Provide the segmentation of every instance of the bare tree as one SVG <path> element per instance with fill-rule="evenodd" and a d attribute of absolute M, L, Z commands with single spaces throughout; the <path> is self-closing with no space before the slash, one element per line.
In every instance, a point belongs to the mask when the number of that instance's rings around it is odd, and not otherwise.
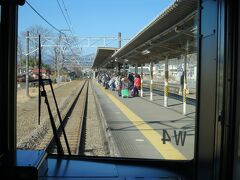
<path fill-rule="evenodd" d="M 25 57 L 23 53 L 26 52 L 25 48 L 26 36 L 26 31 L 29 31 L 29 35 L 30 39 L 29 44 L 30 48 L 30 52 L 34 52 L 32 53 L 30 55 L 30 59 L 36 63 L 32 66 L 36 66 L 38 61 L 38 39 L 39 33 L 41 36 L 41 44 L 44 45 L 50 45 L 42 48 L 42 54 L 43 62 L 47 60 L 49 65 L 50 63 L 52 68 L 59 72 L 62 68 L 68 68 L 69 64 L 71 65 L 69 66 L 77 66 L 78 64 L 79 57 L 81 53 L 81 49 L 77 47 L 78 41 L 77 37 L 69 36 L 64 33 L 54 33 L 50 30 L 47 28 L 37 25 L 29 27 L 25 31 L 25 32 L 22 32 L 19 37 L 19 59 L 25 59 Z M 36 50 L 35 52 L 32 51 Z"/>
<path fill-rule="evenodd" d="M 52 31 L 49 29 L 39 25 L 34 25 L 36 26 L 32 26 L 26 29 L 26 31 L 29 31 L 30 42 L 29 43 L 30 46 L 33 50 L 38 49 L 39 44 L 38 40 L 38 36 L 41 35 L 42 39 L 41 40 L 41 44 L 43 45 L 48 41 L 47 37 L 49 37 L 53 35 Z M 30 56 L 34 56 L 33 57 L 37 62 L 38 56 L 38 51 L 36 51 Z M 44 52 L 45 50 L 46 49 L 42 48 L 42 56 L 45 56 Z"/>
<path fill-rule="evenodd" d="M 62 41 L 63 47 L 63 51 L 64 53 L 62 55 L 64 62 L 63 60 L 63 65 L 67 63 L 71 65 L 75 64 L 76 65 L 78 64 L 80 53 L 81 55 L 81 49 L 76 45 L 80 44 L 78 43 L 78 39 L 75 37 L 71 36 L 67 36 L 64 34 L 65 37 L 63 39 L 63 43 Z"/>
<path fill-rule="evenodd" d="M 54 46 L 52 50 L 52 60 L 54 69 L 60 71 L 60 70 L 65 68 L 70 69 L 68 68 L 74 64 L 77 65 L 77 58 L 80 54 L 79 47 L 78 49 L 76 45 L 77 43 L 77 38 L 70 36 L 69 36 L 64 33 L 60 33 L 57 38 L 55 38 L 53 42 L 54 44 Z"/>

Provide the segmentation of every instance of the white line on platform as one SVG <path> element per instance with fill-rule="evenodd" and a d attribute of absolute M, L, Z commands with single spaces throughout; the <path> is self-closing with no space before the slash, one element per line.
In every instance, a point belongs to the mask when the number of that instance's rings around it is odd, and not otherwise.
<path fill-rule="evenodd" d="M 136 142 L 143 142 L 145 140 L 143 139 L 136 139 Z"/>

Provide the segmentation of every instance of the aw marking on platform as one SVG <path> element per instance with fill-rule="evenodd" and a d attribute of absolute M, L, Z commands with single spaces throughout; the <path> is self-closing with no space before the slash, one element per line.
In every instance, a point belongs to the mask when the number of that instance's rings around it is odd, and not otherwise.
<path fill-rule="evenodd" d="M 120 109 L 123 113 L 135 126 L 148 140 L 163 157 L 164 159 L 179 160 L 186 160 L 187 158 L 177 149 L 170 143 L 163 144 L 161 140 L 162 140 L 162 136 L 160 134 L 147 124 L 146 124 L 144 120 L 142 119 L 132 111 L 125 105 L 119 100 L 115 97 L 113 95 L 98 84 L 96 83 L 98 87 L 102 90 L 102 92 L 106 94 L 111 101 Z"/>

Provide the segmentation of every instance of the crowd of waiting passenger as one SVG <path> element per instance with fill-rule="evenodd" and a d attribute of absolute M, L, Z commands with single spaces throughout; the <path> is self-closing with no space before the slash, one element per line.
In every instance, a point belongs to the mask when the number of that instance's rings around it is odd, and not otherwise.
<path fill-rule="evenodd" d="M 129 73 L 128 75 L 118 74 L 112 74 L 104 72 L 105 73 L 99 73 L 97 77 L 98 83 L 102 85 L 105 89 L 109 89 L 113 91 L 117 91 L 119 96 L 126 97 L 124 96 L 128 97 L 130 93 L 132 97 L 140 96 L 139 95 L 139 91 L 141 87 L 141 78 L 139 74 L 135 74 L 135 77 L 133 73 Z"/>

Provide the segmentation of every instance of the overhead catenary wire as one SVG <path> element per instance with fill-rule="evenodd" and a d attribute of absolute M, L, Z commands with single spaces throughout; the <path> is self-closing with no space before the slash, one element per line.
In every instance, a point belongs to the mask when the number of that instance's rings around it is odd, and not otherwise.
<path fill-rule="evenodd" d="M 72 29 L 72 24 L 68 11 L 65 3 L 64 0 L 62 0 L 62 3 L 67 16 L 69 22 Z"/>
<path fill-rule="evenodd" d="M 59 0 L 57 0 L 58 5 L 65 20 L 72 35 L 73 36 L 74 36 L 73 31 L 73 29 L 70 17 L 65 3 L 64 0 L 62 0 L 63 7 L 66 13 L 66 16 L 65 15 L 61 6 L 59 2 Z M 81 52 L 83 50 L 78 46 L 78 48 Z M 67 16 L 67 19 L 66 17 Z"/>
<path fill-rule="evenodd" d="M 27 0 L 26 2 L 31 9 L 41 18 L 50 26 L 55 30 L 60 33 L 62 32 L 52 24 L 38 12 Z"/>
<path fill-rule="evenodd" d="M 60 33 L 64 34 L 66 33 L 64 33 L 59 29 L 52 24 L 45 18 L 44 19 L 43 15 L 40 14 L 27 0 L 26 2 L 33 11 L 42 19 L 50 26 L 55 30 Z"/>
<path fill-rule="evenodd" d="M 71 31 L 71 27 L 65 15 L 61 6 L 59 2 L 59 0 L 57 0 L 57 3 L 60 10 L 63 16 L 70 31 Z"/>
<path fill-rule="evenodd" d="M 61 34 L 64 34 L 66 37 L 66 34 L 64 33 L 59 29 L 52 24 L 42 15 L 27 1 L 26 2 L 26 3 L 38 16 L 42 19 L 50 26 L 55 30 Z M 68 44 L 69 47 L 73 54 L 73 51 L 70 45 Z"/>
<path fill-rule="evenodd" d="M 72 25 L 71 19 L 68 12 L 67 7 L 64 1 L 65 0 L 62 0 L 63 7 L 66 13 L 67 18 L 70 25 L 70 27 L 69 28 L 72 35 L 73 37 L 74 35 L 74 29 Z M 83 50 L 78 46 L 78 48 L 81 52 Z M 60 7 L 60 3 L 58 3 L 59 5 Z"/>

